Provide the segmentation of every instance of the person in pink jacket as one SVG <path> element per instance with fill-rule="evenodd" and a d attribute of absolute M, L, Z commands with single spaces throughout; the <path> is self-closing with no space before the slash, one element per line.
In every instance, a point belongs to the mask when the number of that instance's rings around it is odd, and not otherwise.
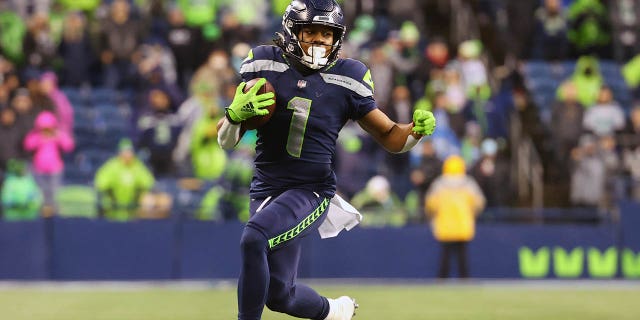
<path fill-rule="evenodd" d="M 42 91 L 54 102 L 55 112 L 58 122 L 58 129 L 65 131 L 69 135 L 73 137 L 74 111 L 72 106 L 65 93 L 60 90 L 58 86 L 58 79 L 55 73 L 50 71 L 43 73 L 40 79 Z"/>
<path fill-rule="evenodd" d="M 25 138 L 23 145 L 25 150 L 33 154 L 32 169 L 37 182 L 41 189 L 44 195 L 44 205 L 43 212 L 52 213 L 56 209 L 55 198 L 56 193 L 61 183 L 62 175 L 64 164 L 61 153 L 73 151 L 75 144 L 73 138 L 65 131 L 60 129 L 58 121 L 55 115 L 51 112 L 47 111 L 42 111 L 36 118 L 34 125 L 34 129 L 29 132 Z"/>

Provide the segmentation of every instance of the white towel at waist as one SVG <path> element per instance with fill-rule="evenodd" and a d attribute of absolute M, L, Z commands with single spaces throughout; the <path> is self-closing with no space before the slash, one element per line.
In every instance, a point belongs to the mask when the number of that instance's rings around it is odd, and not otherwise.
<path fill-rule="evenodd" d="M 335 195 L 331 201 L 326 218 L 322 224 L 317 228 L 322 239 L 334 237 L 338 235 L 343 229 L 350 230 L 362 221 L 363 217 L 353 206 L 338 195 Z"/>

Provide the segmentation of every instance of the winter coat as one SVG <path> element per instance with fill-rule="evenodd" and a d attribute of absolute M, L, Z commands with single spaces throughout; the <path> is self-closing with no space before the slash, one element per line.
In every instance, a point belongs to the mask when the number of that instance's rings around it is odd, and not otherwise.
<path fill-rule="evenodd" d="M 476 182 L 471 177 L 464 175 L 442 175 L 434 181 L 426 195 L 425 208 L 432 218 L 432 227 L 435 238 L 439 241 L 447 242 L 458 241 L 468 241 L 472 240 L 475 234 L 475 218 L 485 206 L 485 198 Z"/>

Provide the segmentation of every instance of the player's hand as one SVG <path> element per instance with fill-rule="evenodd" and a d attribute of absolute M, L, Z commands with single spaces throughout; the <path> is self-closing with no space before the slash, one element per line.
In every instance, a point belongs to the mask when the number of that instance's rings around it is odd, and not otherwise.
<path fill-rule="evenodd" d="M 255 116 L 268 114 L 269 112 L 264 108 L 271 105 L 276 101 L 272 98 L 276 95 L 272 92 L 257 95 L 257 93 L 266 82 L 266 78 L 261 78 L 248 92 L 244 93 L 245 82 L 240 83 L 237 88 L 233 101 L 227 109 L 228 115 L 232 121 L 238 123 Z"/>
<path fill-rule="evenodd" d="M 433 133 L 436 126 L 436 121 L 434 116 L 432 112 L 425 110 L 418 109 L 414 111 L 413 116 L 414 127 L 412 129 L 414 133 L 422 135 L 430 135 Z"/>

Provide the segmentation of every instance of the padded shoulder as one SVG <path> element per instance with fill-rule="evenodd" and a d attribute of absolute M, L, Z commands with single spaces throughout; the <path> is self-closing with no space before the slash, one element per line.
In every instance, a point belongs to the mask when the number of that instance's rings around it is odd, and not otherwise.
<path fill-rule="evenodd" d="M 288 64 L 285 62 L 282 51 L 279 47 L 271 45 L 263 45 L 252 48 L 243 62 L 240 71 L 243 79 L 250 79 L 254 76 L 248 77 L 249 75 L 265 71 L 284 72 L 289 68 Z"/>
<path fill-rule="evenodd" d="M 325 82 L 342 86 L 351 90 L 362 96 L 372 96 L 374 91 L 374 85 L 369 68 L 360 61 L 352 59 L 339 59 L 332 67 L 320 73 Z"/>

